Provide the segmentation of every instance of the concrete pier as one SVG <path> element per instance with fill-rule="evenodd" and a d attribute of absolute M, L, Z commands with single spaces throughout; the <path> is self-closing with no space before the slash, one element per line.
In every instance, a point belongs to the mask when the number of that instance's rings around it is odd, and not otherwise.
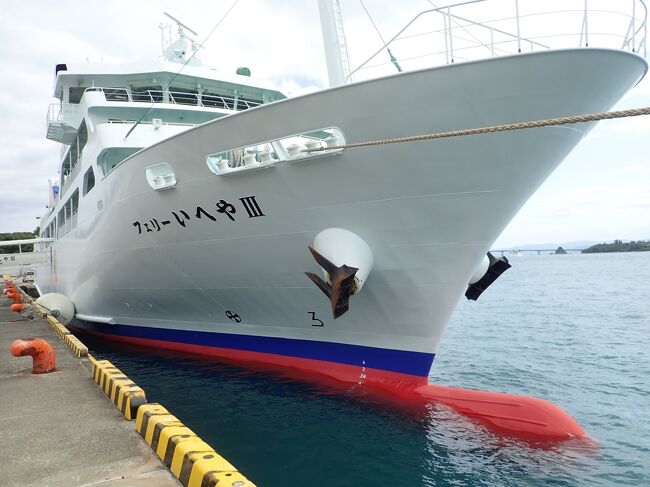
<path fill-rule="evenodd" d="M 3 294 L 0 298 L 0 430 L 3 434 L 0 440 L 0 483 L 4 486 L 59 486 L 63 487 L 99 485 L 109 487 L 177 487 L 181 485 L 163 464 L 134 428 L 133 422 L 128 422 L 92 380 L 88 359 L 80 360 L 57 336 L 43 318 L 20 322 L 20 315 L 9 310 L 11 303 Z M 46 339 L 55 349 L 57 356 L 56 372 L 36 375 L 31 373 L 32 357 L 13 357 L 9 352 L 10 345 L 15 339 L 36 337 Z M 0 292 L 5 283 L 0 280 Z"/>

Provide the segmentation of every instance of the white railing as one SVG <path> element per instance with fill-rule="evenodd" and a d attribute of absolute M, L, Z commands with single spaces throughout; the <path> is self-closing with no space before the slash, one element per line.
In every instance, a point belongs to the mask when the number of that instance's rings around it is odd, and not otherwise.
<path fill-rule="evenodd" d="M 138 125 L 149 125 L 172 126 L 181 126 L 194 127 L 198 125 L 198 123 L 176 122 L 168 122 L 160 121 L 162 122 L 146 121 L 141 121 Z M 104 122 L 99 123 L 96 125 L 109 124 L 135 124 L 136 120 L 130 119 L 118 120 L 112 119 Z"/>
<path fill-rule="evenodd" d="M 62 127 L 61 130 L 76 130 L 81 122 L 82 115 L 78 107 L 78 105 L 66 103 L 55 103 L 49 105 L 46 117 L 46 127 L 49 129 L 51 125 Z"/>
<path fill-rule="evenodd" d="M 578 47 L 604 47 L 631 51 L 645 57 L 647 53 L 647 7 L 643 0 L 471 0 L 453 5 L 422 11 L 395 35 L 350 73 L 349 79 L 380 76 L 400 71 L 475 60 L 498 56 L 545 50 Z"/>
<path fill-rule="evenodd" d="M 54 103 L 49 105 L 46 119 L 47 123 L 58 122 L 63 122 L 72 125 L 76 125 L 76 123 L 79 119 L 78 105 L 66 103 Z"/>
<path fill-rule="evenodd" d="M 217 108 L 240 111 L 255 107 L 263 103 L 251 100 L 204 93 L 180 92 L 164 90 L 151 90 L 135 91 L 123 88 L 92 87 L 85 91 L 102 91 L 107 101 L 122 102 L 161 103 L 195 106 L 210 108 Z"/>

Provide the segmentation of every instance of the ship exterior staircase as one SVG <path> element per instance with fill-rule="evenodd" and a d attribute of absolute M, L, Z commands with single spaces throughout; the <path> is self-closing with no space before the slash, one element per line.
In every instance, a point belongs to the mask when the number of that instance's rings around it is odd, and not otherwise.
<path fill-rule="evenodd" d="M 81 115 L 77 105 L 68 103 L 56 103 L 50 105 L 48 111 L 46 119 L 46 138 L 67 145 L 72 144 L 75 139 L 81 119 Z"/>

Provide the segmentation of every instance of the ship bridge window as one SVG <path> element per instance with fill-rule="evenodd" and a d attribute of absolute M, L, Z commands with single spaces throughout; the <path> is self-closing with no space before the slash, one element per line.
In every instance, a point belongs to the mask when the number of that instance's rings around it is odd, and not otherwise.
<path fill-rule="evenodd" d="M 107 101 L 129 102 L 127 89 L 122 87 L 115 87 L 113 88 L 103 88 L 102 90 Z"/>
<path fill-rule="evenodd" d="M 142 149 L 139 147 L 115 147 L 104 149 L 99 155 L 97 159 L 97 164 L 101 169 L 104 176 L 125 159 Z"/>
<path fill-rule="evenodd" d="M 90 167 L 86 172 L 84 176 L 83 189 L 83 194 L 84 196 L 94 187 L 95 183 L 95 179 L 94 172 L 92 167 Z"/>
<path fill-rule="evenodd" d="M 81 86 L 79 87 L 73 87 L 69 88 L 69 103 L 74 104 L 78 104 L 80 101 L 87 87 Z"/>

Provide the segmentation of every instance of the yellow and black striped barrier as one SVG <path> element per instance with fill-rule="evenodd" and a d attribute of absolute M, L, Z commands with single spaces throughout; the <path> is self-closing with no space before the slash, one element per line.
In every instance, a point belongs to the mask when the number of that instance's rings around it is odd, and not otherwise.
<path fill-rule="evenodd" d="M 68 334 L 63 337 L 64 340 L 72 350 L 78 358 L 84 357 L 88 357 L 88 349 L 81 341 L 71 334 Z"/>
<path fill-rule="evenodd" d="M 93 364 L 92 373 L 93 379 L 126 418 L 128 420 L 135 419 L 139 407 L 147 402 L 144 391 L 115 367 L 107 360 L 97 360 L 89 354 L 89 358 Z"/>
<path fill-rule="evenodd" d="M 136 422 L 136 429 L 163 462 L 185 487 L 211 487 L 219 485 L 225 485 L 239 487 L 254 487 L 254 484 L 245 477 L 231 464 L 168 411 L 159 404 L 152 403 L 139 406 Z"/>
<path fill-rule="evenodd" d="M 70 334 L 70 331 L 55 318 L 51 316 L 47 316 L 47 320 L 50 326 L 61 339 L 65 341 L 65 336 Z"/>

